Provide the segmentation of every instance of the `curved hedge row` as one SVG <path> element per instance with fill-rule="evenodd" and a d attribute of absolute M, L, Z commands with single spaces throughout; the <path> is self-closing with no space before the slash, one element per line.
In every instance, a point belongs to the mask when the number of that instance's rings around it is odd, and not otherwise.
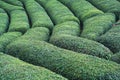
<path fill-rule="evenodd" d="M 108 48 L 101 44 L 94 41 L 79 37 L 72 36 L 66 35 L 62 35 L 58 36 L 55 36 L 51 37 L 50 42 L 51 43 L 59 47 L 71 50 L 77 52 L 81 53 L 81 52 L 85 54 L 96 56 L 102 58 L 109 59 L 111 57 L 112 53 Z"/>
<path fill-rule="evenodd" d="M 34 27 L 36 28 L 32 28 L 27 31 L 24 35 L 19 38 L 20 39 L 26 39 L 29 40 L 27 39 L 32 40 L 37 40 L 44 41 L 48 41 L 50 33 L 49 32 L 48 28 L 42 27 Z"/>
<path fill-rule="evenodd" d="M 42 67 L 33 66 L 33 65 L 26 63 L 18 59 L 8 55 L 4 54 L 0 52 L 0 80 L 68 80 L 64 78 L 63 77 L 56 74 Z"/>
<path fill-rule="evenodd" d="M 8 33 L 4 33 L 4 34 L 0 36 L 0 52 L 4 52 L 7 45 L 11 42 L 22 35 L 21 34 L 20 32 L 6 32 Z"/>
<path fill-rule="evenodd" d="M 81 31 L 80 30 L 80 25 L 76 22 L 72 21 L 69 21 L 62 23 L 55 26 L 52 32 L 52 36 L 56 36 L 55 35 L 57 36 L 63 34 L 75 36 L 79 36 Z"/>
<path fill-rule="evenodd" d="M 10 12 L 10 17 L 11 19 L 8 31 L 18 31 L 24 33 L 28 30 L 30 26 L 29 27 L 29 23 L 27 15 L 25 11 L 23 10 L 15 10 Z"/>
<path fill-rule="evenodd" d="M 14 10 L 24 10 L 24 8 L 19 6 L 15 6 L 7 3 L 1 0 L 0 1 L 0 7 L 4 9 L 9 13 Z M 8 1 L 9 1 L 10 0 L 8 0 Z"/>
<path fill-rule="evenodd" d="M 115 23 L 115 15 L 111 13 L 107 13 L 105 14 L 99 15 L 91 18 L 85 21 L 84 23 L 84 27 L 82 28 L 84 28 L 82 34 L 81 35 L 82 37 L 90 39 L 95 40 L 101 35 L 103 34 L 112 27 L 112 24 Z"/>
<path fill-rule="evenodd" d="M 120 2 L 116 0 L 86 0 L 92 3 L 94 5 L 101 10 L 105 12 L 111 12 L 115 13 L 120 14 Z"/>
<path fill-rule="evenodd" d="M 103 12 L 98 9 L 88 2 L 89 1 L 83 0 L 58 0 L 61 1 L 63 4 L 64 2 L 66 6 L 67 5 L 74 13 L 80 20 L 84 21 L 89 18 L 100 14 L 103 14 Z M 83 8 L 83 6 L 84 6 L 84 7 Z"/>
<path fill-rule="evenodd" d="M 116 25 L 114 26 L 106 33 L 97 39 L 97 41 L 98 41 L 106 46 L 110 49 L 112 50 L 110 51 L 113 51 L 115 53 L 120 51 L 120 25 Z"/>
<path fill-rule="evenodd" d="M 30 18 L 32 23 L 32 27 L 46 27 L 50 29 L 54 28 L 53 27 L 53 24 L 51 20 L 41 5 L 39 5 L 36 1 L 32 0 L 27 0 L 23 1 L 24 4 Z M 32 5 L 32 6 L 31 7 L 31 5 Z"/>
<path fill-rule="evenodd" d="M 5 33 L 8 27 L 9 22 L 9 18 L 7 14 L 4 10 L 0 8 L 0 35 L 4 33 L 4 31 Z"/>
<path fill-rule="evenodd" d="M 52 45 L 43 41 L 39 41 L 21 40 L 17 40 L 7 46 L 6 51 L 6 53 L 14 56 L 18 57 L 23 60 L 40 66 L 43 66 L 57 73 L 61 74 L 71 80 L 119 80 L 120 78 L 120 65 L 117 64 L 113 62 L 111 62 L 107 60 L 102 59 L 88 55 L 82 54 L 78 54 L 74 52 L 59 48 Z"/>
<path fill-rule="evenodd" d="M 17 6 L 23 6 L 23 5 L 20 1 L 16 0 L 1 0 L 4 1 L 10 4 Z"/>
<path fill-rule="evenodd" d="M 79 23 L 79 22 L 78 18 L 74 16 L 74 15 L 68 8 L 58 1 L 56 0 L 47 0 L 49 1 L 40 0 L 42 1 L 38 0 L 37 1 L 42 4 L 44 1 L 44 4 L 43 5 L 49 14 L 54 23 L 57 24 L 67 21 L 74 21 Z"/>

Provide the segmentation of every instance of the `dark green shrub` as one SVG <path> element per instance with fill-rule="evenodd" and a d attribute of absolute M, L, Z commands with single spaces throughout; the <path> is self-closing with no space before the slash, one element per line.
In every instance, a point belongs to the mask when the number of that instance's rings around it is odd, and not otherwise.
<path fill-rule="evenodd" d="M 105 14 L 99 15 L 91 18 L 85 21 L 84 23 L 84 27 L 82 28 L 84 28 L 82 34 L 81 35 L 82 37 L 90 39 L 95 40 L 101 35 L 103 34 L 111 28 L 113 23 L 115 23 L 115 15 L 111 13 L 107 13 Z"/>
<path fill-rule="evenodd" d="M 23 6 L 23 5 L 20 1 L 16 0 L 1 0 L 4 1 L 10 4 L 17 6 Z"/>
<path fill-rule="evenodd" d="M 19 32 L 6 32 L 8 33 L 4 33 L 4 34 L 0 36 L 0 52 L 4 52 L 6 47 L 9 43 L 13 41 L 17 38 L 21 36 L 21 33 Z"/>
<path fill-rule="evenodd" d="M 27 39 L 32 40 L 37 40 L 44 41 L 48 41 L 49 37 L 49 33 L 50 34 L 48 29 L 44 27 L 36 27 L 34 28 L 29 29 L 22 37 L 18 38 L 21 39 L 25 39 L 29 40 Z"/>
<path fill-rule="evenodd" d="M 15 6 L 7 3 L 1 0 L 0 1 L 0 7 L 4 9 L 9 13 L 14 10 L 24 10 L 24 8 L 19 6 Z M 10 0 L 8 0 L 8 1 L 9 1 Z"/>
<path fill-rule="evenodd" d="M 94 5 L 101 10 L 105 12 L 114 12 L 112 13 L 120 14 L 120 2 L 119 2 L 116 0 L 86 0 L 92 3 Z"/>
<path fill-rule="evenodd" d="M 66 4 L 74 13 L 80 20 L 84 21 L 89 18 L 100 14 L 103 14 L 103 12 L 98 9 L 88 2 L 89 1 L 83 0 L 58 0 Z M 83 8 L 83 6 L 84 6 L 84 7 Z"/>
<path fill-rule="evenodd" d="M 29 23 L 27 15 L 25 11 L 23 10 L 15 10 L 11 12 L 10 13 L 11 20 L 10 25 L 8 31 L 18 31 L 24 33 L 29 29 Z"/>
<path fill-rule="evenodd" d="M 46 12 L 41 5 L 39 5 L 36 1 L 32 0 L 28 0 L 27 2 L 26 0 L 22 2 L 25 4 L 25 7 L 28 13 L 32 23 L 32 27 L 48 27 L 46 28 L 52 29 L 53 28 L 53 24 L 51 20 L 47 14 Z M 31 5 L 32 5 L 32 6 L 31 7 Z"/>
<path fill-rule="evenodd" d="M 102 58 L 109 59 L 111 57 L 112 53 L 108 48 L 101 44 L 97 42 L 83 38 L 79 37 L 72 36 L 66 35 L 62 35 L 58 36 L 52 36 L 50 40 L 50 44 L 51 43 L 59 47 L 71 50 L 76 52 L 83 53 L 90 55 L 96 56 Z"/>
<path fill-rule="evenodd" d="M 51 0 L 45 1 L 43 0 L 39 1 L 41 0 L 37 0 L 38 2 L 42 4 L 43 1 L 43 4 L 45 5 L 43 5 L 49 14 L 54 23 L 57 24 L 67 21 L 74 21 L 79 23 L 79 22 L 78 18 L 74 16 L 74 15 L 68 8 L 58 1 L 56 0 Z"/>
<path fill-rule="evenodd" d="M 4 10 L 0 8 L 0 35 L 4 33 L 4 31 L 5 33 L 8 26 L 9 20 L 9 18 L 7 14 Z"/>
<path fill-rule="evenodd" d="M 64 78 L 63 77 L 56 74 L 42 67 L 34 66 L 30 64 L 24 62 L 18 59 L 8 55 L 1 53 L 0 54 L 0 80 L 68 80 Z"/>
<path fill-rule="evenodd" d="M 115 54 L 111 57 L 111 60 L 120 64 L 120 52 L 119 52 Z"/>
<path fill-rule="evenodd" d="M 23 60 L 40 66 L 43 66 L 49 69 L 66 77 L 71 80 L 119 80 L 120 78 L 120 65 L 117 64 L 113 62 L 106 60 L 95 57 L 88 55 L 84 54 L 80 54 L 67 50 L 56 47 L 50 44 L 43 41 L 39 41 L 35 40 L 34 41 L 26 40 L 21 40 L 23 39 L 15 41 L 14 42 L 8 45 L 6 49 L 6 53 L 14 56 L 18 57 Z"/>
<path fill-rule="evenodd" d="M 75 36 L 79 36 L 80 32 L 80 25 L 76 22 L 72 21 L 68 21 L 63 23 L 62 23 L 55 26 L 52 33 L 52 36 L 56 35 L 57 36 L 61 34 L 65 34 Z"/>
<path fill-rule="evenodd" d="M 97 39 L 97 41 L 98 41 L 106 46 L 110 49 L 112 50 L 110 51 L 113 51 L 115 53 L 120 51 L 120 25 L 116 25 L 114 26 L 106 33 Z"/>

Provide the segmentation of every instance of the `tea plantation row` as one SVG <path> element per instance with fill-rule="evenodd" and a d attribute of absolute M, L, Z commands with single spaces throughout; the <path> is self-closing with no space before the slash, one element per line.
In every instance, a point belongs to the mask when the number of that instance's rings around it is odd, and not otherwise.
<path fill-rule="evenodd" d="M 0 80 L 120 80 L 120 42 L 119 44 L 120 38 L 120 0 L 0 0 Z"/>

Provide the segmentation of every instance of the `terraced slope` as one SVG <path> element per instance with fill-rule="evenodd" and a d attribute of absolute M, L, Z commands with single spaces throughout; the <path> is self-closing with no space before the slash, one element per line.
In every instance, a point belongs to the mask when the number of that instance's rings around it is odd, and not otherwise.
<path fill-rule="evenodd" d="M 0 80 L 120 80 L 120 23 L 120 0 L 0 0 Z"/>

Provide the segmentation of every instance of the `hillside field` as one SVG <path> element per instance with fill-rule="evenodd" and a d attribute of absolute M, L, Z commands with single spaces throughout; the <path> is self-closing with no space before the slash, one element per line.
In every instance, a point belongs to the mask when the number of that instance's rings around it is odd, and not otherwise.
<path fill-rule="evenodd" d="M 120 80 L 120 0 L 0 0 L 0 80 Z"/>

